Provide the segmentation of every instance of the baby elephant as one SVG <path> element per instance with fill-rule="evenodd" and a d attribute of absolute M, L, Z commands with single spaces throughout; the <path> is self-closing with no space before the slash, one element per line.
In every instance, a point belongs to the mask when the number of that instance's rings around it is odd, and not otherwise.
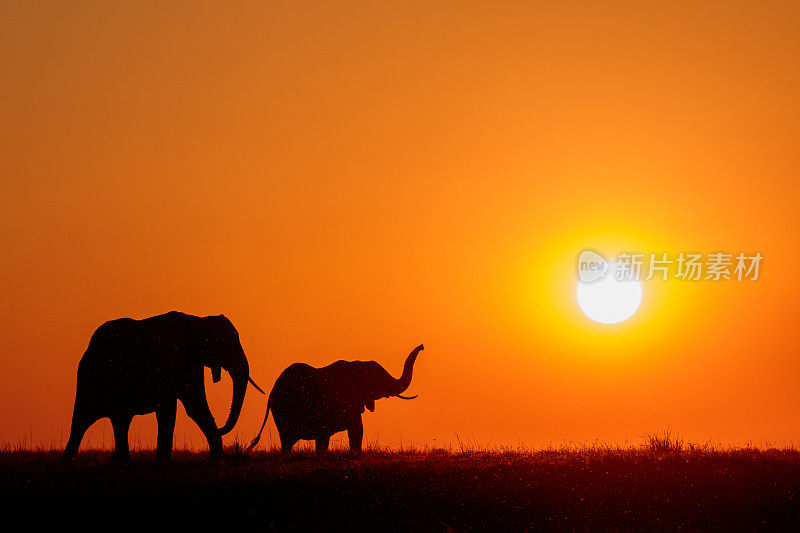
<path fill-rule="evenodd" d="M 303 363 L 295 363 L 284 370 L 277 380 L 270 394 L 264 421 L 258 434 L 249 446 L 251 450 L 258 442 L 271 410 L 281 439 L 282 454 L 289 453 L 298 439 L 315 440 L 318 454 L 327 451 L 330 437 L 336 433 L 347 429 L 351 451 L 359 452 L 362 446 L 363 428 L 361 416 L 365 408 L 374 411 L 376 399 L 394 397 L 411 400 L 417 396 L 405 397 L 400 395 L 410 386 L 414 364 L 419 353 L 425 347 L 421 344 L 412 351 L 406 359 L 402 375 L 396 380 L 380 365 L 374 361 L 337 361 L 323 368 L 315 368 Z"/>

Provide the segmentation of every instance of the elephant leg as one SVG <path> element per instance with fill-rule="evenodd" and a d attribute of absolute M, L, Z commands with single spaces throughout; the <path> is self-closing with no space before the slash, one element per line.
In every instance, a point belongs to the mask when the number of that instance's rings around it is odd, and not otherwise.
<path fill-rule="evenodd" d="M 325 454 L 328 450 L 329 446 L 330 436 L 324 436 L 315 440 L 317 454 Z"/>
<path fill-rule="evenodd" d="M 173 444 L 173 439 L 176 416 L 177 403 L 175 399 L 162 403 L 156 411 L 156 415 L 158 424 L 157 449 L 157 456 L 159 460 L 166 461 L 170 461 Z"/>
<path fill-rule="evenodd" d="M 281 455 L 287 455 L 291 452 L 293 447 L 296 443 L 298 441 L 297 437 L 290 433 L 285 430 L 281 431 L 279 427 L 279 435 L 281 443 Z"/>
<path fill-rule="evenodd" d="M 71 427 L 69 439 L 62 457 L 66 460 L 74 459 L 77 455 L 80 444 L 85 433 L 91 425 L 99 419 L 98 417 L 90 416 L 85 415 L 79 406 L 78 402 L 76 401 Z"/>
<path fill-rule="evenodd" d="M 114 460 L 120 462 L 127 462 L 130 458 L 128 435 L 132 416 L 125 414 L 120 415 L 115 415 L 111 417 L 111 421 L 114 434 L 115 447 Z"/>
<path fill-rule="evenodd" d="M 210 458 L 218 458 L 223 456 L 222 444 L 222 440 L 215 422 L 207 403 L 204 387 L 202 381 L 199 384 L 199 392 L 195 386 L 195 391 L 184 396 L 181 400 L 187 414 L 198 426 L 204 434 L 209 444 L 210 454 Z"/>
<path fill-rule="evenodd" d="M 361 415 L 356 416 L 348 429 L 348 436 L 351 452 L 359 452 L 361 451 L 363 436 L 363 424 Z"/>

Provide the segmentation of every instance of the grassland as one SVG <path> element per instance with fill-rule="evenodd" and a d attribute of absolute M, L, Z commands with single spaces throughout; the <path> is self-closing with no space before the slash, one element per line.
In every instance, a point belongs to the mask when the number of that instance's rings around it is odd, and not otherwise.
<path fill-rule="evenodd" d="M 130 465 L 113 465 L 109 451 L 84 451 L 73 464 L 61 463 L 58 451 L 7 449 L 0 453 L 0 487 L 6 524 L 15 514 L 31 527 L 79 523 L 90 529 L 152 530 L 157 529 L 227 529 L 255 526 L 259 529 L 394 530 L 406 531 L 445 530 L 767 530 L 800 528 L 800 452 L 792 449 L 718 449 L 688 445 L 669 439 L 651 439 L 647 446 L 628 448 L 593 447 L 538 450 L 447 451 L 441 450 L 369 451 L 359 456 L 333 452 L 322 458 L 306 452 L 283 458 L 273 451 L 244 455 L 233 448 L 224 462 L 209 463 L 204 454 L 177 450 L 171 464 L 156 463 L 152 452 L 136 452 Z"/>

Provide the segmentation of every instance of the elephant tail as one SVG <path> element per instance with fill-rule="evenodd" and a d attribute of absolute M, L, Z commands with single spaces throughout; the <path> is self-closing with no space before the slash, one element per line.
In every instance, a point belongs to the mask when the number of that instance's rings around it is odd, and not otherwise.
<path fill-rule="evenodd" d="M 248 451 L 253 449 L 258 443 L 261 437 L 264 428 L 267 422 L 270 409 L 270 403 L 268 400 L 267 408 L 263 422 L 261 427 L 258 433 L 249 446 Z"/>

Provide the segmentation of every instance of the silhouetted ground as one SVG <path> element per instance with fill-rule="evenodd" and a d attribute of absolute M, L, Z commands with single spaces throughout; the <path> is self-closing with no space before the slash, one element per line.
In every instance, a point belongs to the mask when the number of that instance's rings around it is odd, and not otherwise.
<path fill-rule="evenodd" d="M 359 457 L 334 452 L 322 459 L 304 452 L 284 460 L 272 451 L 232 457 L 221 463 L 208 463 L 202 453 L 177 452 L 171 465 L 157 464 L 151 452 L 134 453 L 132 464 L 111 465 L 109 452 L 82 452 L 74 464 L 61 464 L 58 452 L 5 451 L 0 453 L 0 487 L 6 525 L 18 514 L 29 526 L 81 524 L 88 529 L 228 529 L 239 526 L 280 529 L 473 530 L 709 530 L 798 529 L 800 525 L 800 452 L 793 450 L 737 450 L 665 449 L 599 449 L 521 452 L 371 452 Z"/>

